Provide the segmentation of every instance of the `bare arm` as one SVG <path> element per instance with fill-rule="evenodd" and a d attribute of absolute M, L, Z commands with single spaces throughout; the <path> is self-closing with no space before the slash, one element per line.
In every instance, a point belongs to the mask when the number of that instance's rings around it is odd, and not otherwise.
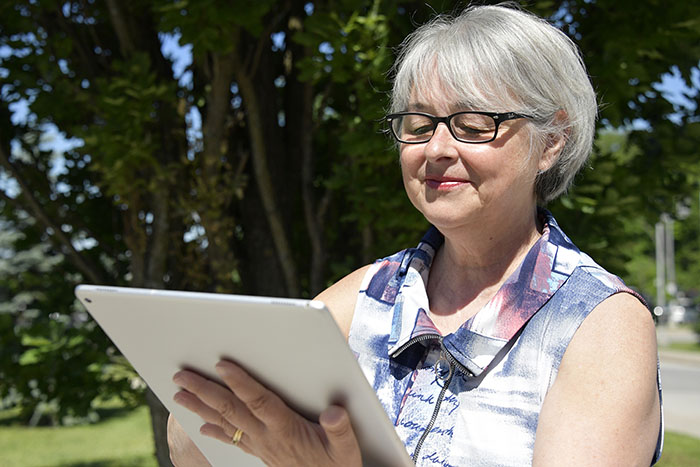
<path fill-rule="evenodd" d="M 604 300 L 584 321 L 566 350 L 556 379 L 544 401 L 537 430 L 533 462 L 534 466 L 579 465 L 614 466 L 621 465 L 649 466 L 655 449 L 660 423 L 660 404 L 656 385 L 657 355 L 655 328 L 649 312 L 638 300 L 629 294 L 621 293 Z"/>
<path fill-rule="evenodd" d="M 353 316 L 358 293 L 363 279 L 371 265 L 367 265 L 349 274 L 319 294 L 315 299 L 323 301 L 327 306 L 347 340 Z"/>

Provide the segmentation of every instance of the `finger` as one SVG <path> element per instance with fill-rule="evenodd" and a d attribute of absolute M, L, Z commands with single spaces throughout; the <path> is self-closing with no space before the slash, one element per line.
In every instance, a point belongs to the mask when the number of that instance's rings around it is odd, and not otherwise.
<path fill-rule="evenodd" d="M 216 371 L 240 400 L 245 404 L 252 414 L 265 424 L 268 428 L 275 429 L 282 428 L 291 421 L 294 413 L 289 408 L 277 395 L 265 387 L 237 365 L 229 361 L 223 360 L 216 364 Z"/>
<path fill-rule="evenodd" d="M 224 431 L 231 434 L 235 431 L 235 427 L 217 411 L 203 402 L 195 395 L 183 390 L 175 394 L 173 398 L 175 402 L 200 416 L 204 421 L 212 424 L 216 424 L 222 427 Z M 241 403 L 241 409 L 244 404 Z"/>
<path fill-rule="evenodd" d="M 207 421 L 224 426 L 228 423 L 234 426 L 240 427 L 247 432 L 252 433 L 258 432 L 264 428 L 263 424 L 256 418 L 231 390 L 217 383 L 190 371 L 182 370 L 175 374 L 173 381 L 195 397 L 200 402 L 215 412 L 211 412 L 203 407 L 198 405 L 196 401 L 186 398 L 185 402 L 194 404 L 194 411 Z"/>
<path fill-rule="evenodd" d="M 222 431 L 218 425 L 208 424 L 204 424 L 200 429 L 201 434 L 218 440 L 228 444 L 233 444 L 232 437 L 227 433 Z M 238 442 L 235 446 L 241 449 L 248 454 L 252 454 L 248 440 L 251 438 L 244 432 Z"/>
<path fill-rule="evenodd" d="M 200 433 L 205 436 L 211 437 L 228 444 L 232 444 L 232 434 L 229 433 L 222 429 L 222 427 L 216 424 L 206 423 L 200 427 Z"/>
<path fill-rule="evenodd" d="M 322 413 L 319 418 L 319 423 L 325 432 L 327 439 L 327 451 L 329 455 L 334 461 L 343 463 L 343 465 L 361 465 L 361 456 L 358 442 L 350 421 L 348 413 L 345 409 L 339 406 L 331 406 Z"/>

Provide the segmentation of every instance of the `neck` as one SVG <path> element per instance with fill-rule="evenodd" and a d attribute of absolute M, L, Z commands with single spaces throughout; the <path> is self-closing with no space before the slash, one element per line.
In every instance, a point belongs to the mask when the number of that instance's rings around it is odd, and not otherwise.
<path fill-rule="evenodd" d="M 431 313 L 435 315 L 450 316 L 456 321 L 451 324 L 459 324 L 477 312 L 486 304 L 510 275 L 515 271 L 529 250 L 541 235 L 537 222 L 536 210 L 534 208 L 529 215 L 515 215 L 507 218 L 485 219 L 477 225 L 443 232 L 446 241 L 438 251 L 432 265 L 428 285 Z"/>

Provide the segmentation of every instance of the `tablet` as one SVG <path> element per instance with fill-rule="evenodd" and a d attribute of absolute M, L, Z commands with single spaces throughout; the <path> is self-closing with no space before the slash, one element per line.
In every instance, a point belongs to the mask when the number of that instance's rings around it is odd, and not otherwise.
<path fill-rule="evenodd" d="M 75 295 L 155 394 L 180 423 L 213 466 L 264 466 L 260 460 L 235 447 L 201 435 L 199 429 L 203 422 L 199 416 L 174 403 L 173 396 L 179 389 L 172 381 L 173 375 L 182 368 L 194 369 L 213 380 L 221 382 L 215 371 L 215 364 L 223 358 L 237 362 L 307 418 L 317 420 L 319 414 L 331 404 L 340 402 L 347 408 L 362 451 L 365 465 L 390 466 L 409 466 L 413 465 L 392 424 L 364 375 L 346 341 L 324 304 L 319 301 L 84 285 L 78 285 Z"/>

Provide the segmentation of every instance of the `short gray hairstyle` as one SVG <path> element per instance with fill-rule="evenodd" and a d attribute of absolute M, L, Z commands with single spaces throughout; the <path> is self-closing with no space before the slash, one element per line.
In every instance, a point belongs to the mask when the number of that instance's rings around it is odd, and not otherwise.
<path fill-rule="evenodd" d="M 547 170 L 536 175 L 535 188 L 538 203 L 543 205 L 555 199 L 567 190 L 589 157 L 594 139 L 597 110 L 596 97 L 577 46 L 561 31 L 546 21 L 510 3 L 494 6 L 471 6 L 457 16 L 438 16 L 409 35 L 399 47 L 399 53 L 394 72 L 391 112 L 405 111 L 412 97 L 424 98 L 437 95 L 454 100 L 456 105 L 475 109 L 500 112 L 513 111 L 533 116 L 534 137 L 544 144 L 554 136 L 566 137 L 566 143 L 554 164 Z"/>

